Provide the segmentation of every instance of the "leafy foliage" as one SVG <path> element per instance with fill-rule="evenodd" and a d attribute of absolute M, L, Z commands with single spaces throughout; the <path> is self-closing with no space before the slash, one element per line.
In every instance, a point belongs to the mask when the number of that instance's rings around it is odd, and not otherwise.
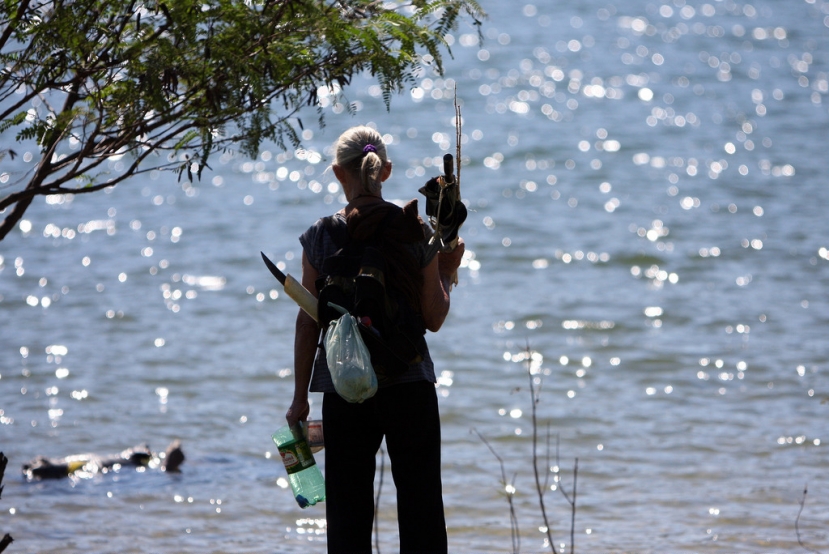
<path fill-rule="evenodd" d="M 264 140 L 273 141 L 283 148 L 299 145 L 300 110 L 317 105 L 317 91 L 324 87 L 338 94 L 357 74 L 367 73 L 379 82 L 388 108 L 392 96 L 412 84 L 426 54 L 440 73 L 443 67 L 442 51 L 450 51 L 443 37 L 466 17 L 476 26 L 484 15 L 476 0 L 413 0 L 409 3 L 371 0 L 146 0 L 1 0 L 0 17 L 0 136 L 22 141 L 37 140 L 41 158 L 35 169 L 16 182 L 16 189 L 0 199 L 0 209 L 9 212 L 0 226 L 0 241 L 9 232 L 36 195 L 93 192 L 153 169 L 170 169 L 191 177 L 207 167 L 212 154 L 236 144 L 248 156 L 255 156 Z M 108 162 L 115 159 L 123 161 L 115 172 Z"/>

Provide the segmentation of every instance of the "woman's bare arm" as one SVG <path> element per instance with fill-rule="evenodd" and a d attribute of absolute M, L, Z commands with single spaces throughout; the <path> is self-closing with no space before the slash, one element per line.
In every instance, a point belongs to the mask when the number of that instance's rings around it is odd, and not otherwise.
<path fill-rule="evenodd" d="M 308 394 L 320 330 L 318 325 L 310 315 L 300 309 L 297 314 L 294 349 L 294 396 L 286 417 L 289 425 L 293 425 L 300 421 L 305 421 L 309 414 Z M 319 273 L 312 267 L 303 251 L 302 262 L 302 285 L 314 295 L 318 297 L 315 282 Z"/>
<path fill-rule="evenodd" d="M 421 298 L 421 308 L 424 324 L 427 330 L 434 332 L 438 331 L 444 322 L 450 307 L 450 292 L 452 276 L 459 266 L 466 246 L 460 238 L 457 246 L 451 253 L 440 253 L 422 270 L 424 282 Z"/>

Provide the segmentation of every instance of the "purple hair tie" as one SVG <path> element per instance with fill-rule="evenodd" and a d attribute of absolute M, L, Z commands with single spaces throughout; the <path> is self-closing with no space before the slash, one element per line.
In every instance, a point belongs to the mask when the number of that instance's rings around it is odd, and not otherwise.
<path fill-rule="evenodd" d="M 362 151 L 364 154 L 367 153 L 372 152 L 376 153 L 377 151 L 376 147 L 372 144 L 368 144 L 363 147 Z"/>

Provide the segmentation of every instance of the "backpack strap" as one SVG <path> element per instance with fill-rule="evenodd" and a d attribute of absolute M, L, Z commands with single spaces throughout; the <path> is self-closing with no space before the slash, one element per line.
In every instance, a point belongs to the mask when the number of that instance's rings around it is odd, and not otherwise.
<path fill-rule="evenodd" d="M 344 248 L 351 240 L 348 230 L 348 226 L 346 222 L 335 215 L 322 217 L 323 226 L 333 241 L 337 248 Z M 378 242 L 378 238 L 384 236 L 386 228 L 399 213 L 400 209 L 390 208 L 381 221 L 377 224 L 376 228 L 372 234 L 371 240 L 363 242 L 374 243 Z"/>
<path fill-rule="evenodd" d="M 322 218 L 323 226 L 331 238 L 338 249 L 344 247 L 349 240 L 348 230 L 346 222 L 334 215 L 330 215 Z"/>
<path fill-rule="evenodd" d="M 410 364 L 422 361 L 425 348 L 423 337 L 424 329 L 419 314 L 410 313 L 408 317 L 414 321 L 398 321 L 398 312 L 405 300 L 385 289 L 384 264 L 380 244 L 388 225 L 401 212 L 397 209 L 389 209 L 366 240 L 353 240 L 343 219 L 334 215 L 322 218 L 322 224 L 337 249 L 336 253 L 326 258 L 317 281 L 319 296 L 319 322 L 324 323 L 339 317 L 339 313 L 326 306 L 329 301 L 344 307 L 353 313 L 370 316 L 372 327 L 360 324 L 360 332 L 371 354 L 372 363 L 378 375 L 403 373 Z M 374 267 L 379 270 L 376 274 L 365 269 Z M 411 325 L 418 329 L 408 329 Z"/>

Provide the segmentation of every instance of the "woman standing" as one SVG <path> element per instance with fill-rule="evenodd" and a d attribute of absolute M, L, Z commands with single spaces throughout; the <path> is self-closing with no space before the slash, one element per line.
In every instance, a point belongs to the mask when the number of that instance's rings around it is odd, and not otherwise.
<path fill-rule="evenodd" d="M 318 220 L 299 238 L 303 247 L 302 285 L 317 296 L 317 281 L 323 270 L 323 260 L 339 249 L 331 225 L 347 230 L 348 240 L 370 240 L 379 245 L 386 264 L 385 280 L 386 290 L 407 304 L 411 327 L 420 330 L 417 340 L 422 359 L 400 373 L 380 375 L 377 395 L 357 405 L 345 401 L 335 391 L 320 342 L 320 328 L 314 320 L 300 309 L 296 322 L 295 349 L 295 389 L 292 403 L 286 415 L 289 426 L 306 419 L 309 413 L 308 392 L 322 392 L 326 455 L 326 510 L 329 553 L 370 552 L 374 513 L 374 481 L 377 452 L 385 436 L 396 490 L 401 553 L 448 551 L 441 484 L 440 429 L 434 367 L 423 336 L 426 330 L 435 332 L 441 328 L 450 307 L 450 283 L 465 250 L 462 240 L 453 252 L 429 256 L 427 228 L 419 217 L 416 199 L 401 208 L 382 199 L 382 184 L 390 177 L 392 168 L 380 133 L 368 127 L 353 127 L 340 136 L 335 146 L 334 174 L 343 188 L 348 205 L 332 217 Z"/>

